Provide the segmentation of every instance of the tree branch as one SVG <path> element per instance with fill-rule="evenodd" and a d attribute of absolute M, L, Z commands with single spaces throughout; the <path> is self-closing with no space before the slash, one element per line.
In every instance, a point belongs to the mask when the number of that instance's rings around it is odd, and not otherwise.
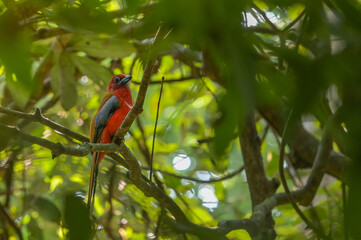
<path fill-rule="evenodd" d="M 304 9 L 301 13 L 301 14 L 298 15 L 296 19 L 295 19 L 290 23 L 283 29 L 281 30 L 284 32 L 285 32 L 292 28 L 305 14 L 305 10 Z"/>
<path fill-rule="evenodd" d="M 143 106 L 145 98 L 145 97 L 153 70 L 156 61 L 155 58 L 151 58 L 153 59 L 148 60 L 146 65 L 145 68 L 143 77 L 141 82 L 136 101 L 134 105 L 125 118 L 120 127 L 115 134 L 113 138 L 113 142 L 118 142 L 123 139 L 125 135 L 136 118 L 143 110 Z"/>
<path fill-rule="evenodd" d="M 176 232 L 180 234 L 182 234 L 187 233 L 187 232 L 199 237 L 199 239 L 212 239 L 223 240 L 228 239 L 225 235 L 226 229 L 225 231 L 221 231 L 221 229 L 217 228 L 209 228 L 197 225 L 192 223 L 188 224 L 185 224 L 174 220 L 166 215 L 163 216 L 163 221 L 165 225 L 167 225 L 171 228 Z"/>
<path fill-rule="evenodd" d="M 272 29 L 263 27 L 256 26 L 252 27 L 254 26 L 245 28 L 246 30 L 247 31 L 257 33 L 268 34 L 273 35 L 277 35 L 280 34 L 276 31 Z"/>
<path fill-rule="evenodd" d="M 36 108 L 34 113 L 33 114 L 29 114 L 9 109 L 1 107 L 0 108 L 0 112 L 15 117 L 24 119 L 30 121 L 37 122 L 49 127 L 54 130 L 58 131 L 66 135 L 78 140 L 82 142 L 88 142 L 89 140 L 88 138 L 80 134 L 62 126 L 59 124 L 54 122 L 49 119 L 44 117 L 41 113 L 41 110 L 38 108 Z"/>
<path fill-rule="evenodd" d="M 288 139 L 288 143 L 291 148 L 291 159 L 296 169 L 298 164 L 305 167 L 312 167 L 317 151 L 317 149 L 320 143 L 317 139 L 305 130 L 301 124 L 302 123 L 297 123 L 294 130 L 292 138 Z M 343 181 L 346 181 L 345 174 L 344 174 L 346 166 L 349 164 L 350 160 L 344 155 L 331 150 L 329 157 L 329 163 L 327 166 L 327 172 L 337 178 Z M 277 112 L 263 106 L 259 106 L 258 110 L 261 114 L 271 125 L 277 132 L 279 134 L 281 133 L 284 127 L 285 121 L 283 116 L 278 112 L 283 112 L 280 110 Z"/>
<path fill-rule="evenodd" d="M 52 156 L 53 158 L 58 156 L 62 154 L 64 154 L 76 156 L 84 156 L 88 154 L 89 152 L 88 150 L 84 148 L 80 148 L 76 149 L 71 147 L 66 147 L 59 143 L 54 143 L 50 141 L 37 137 L 24 133 L 15 128 L 9 127 L 1 123 L 0 124 L 0 130 L 9 134 L 9 136 L 14 136 L 22 138 L 22 139 L 35 144 L 42 146 L 51 150 L 52 152 Z"/>
<path fill-rule="evenodd" d="M 113 143 L 109 144 L 101 144 L 85 143 L 78 148 L 66 147 L 59 143 L 54 143 L 47 140 L 24 133 L 15 128 L 8 127 L 0 123 L 0 130 L 32 143 L 42 146 L 51 150 L 54 157 L 64 154 L 75 156 L 84 156 L 88 154 L 92 151 L 111 152 L 118 151 L 127 159 L 126 166 L 129 170 L 129 178 L 146 196 L 155 198 L 172 213 L 176 220 L 184 224 L 188 225 L 192 224 L 187 218 L 183 212 L 179 207 L 169 196 L 153 183 L 148 180 L 145 176 L 141 174 L 141 170 L 138 161 L 128 147 L 123 142 L 119 145 Z M 122 162 L 121 157 L 116 157 L 118 162 Z M 109 155 L 113 157 L 113 154 Z"/>
<path fill-rule="evenodd" d="M 289 122 L 294 118 L 292 114 L 293 112 L 293 107 L 290 112 L 287 120 L 285 124 L 285 127 L 282 136 L 282 140 L 280 149 L 279 164 L 279 170 L 281 181 L 289 202 L 290 202 L 292 206 L 301 219 L 306 223 L 307 227 L 313 230 L 320 236 L 325 237 L 324 233 L 319 226 L 316 226 L 312 221 L 307 218 L 298 206 L 292 194 L 291 193 L 287 184 L 284 172 L 284 153 L 286 144 L 286 140 L 289 136 L 289 131 L 288 133 L 289 126 Z"/>
<path fill-rule="evenodd" d="M 23 133 L 16 129 L 0 124 L 0 130 L 10 131 L 13 134 L 23 139 L 50 149 L 53 153 L 66 154 L 78 156 L 84 156 L 93 151 L 101 151 L 106 152 L 117 162 L 129 169 L 129 178 L 145 195 L 156 199 L 171 212 L 176 219 L 178 225 L 186 226 L 190 233 L 200 236 L 204 236 L 210 234 L 216 234 L 221 236 L 235 229 L 245 229 L 251 234 L 258 231 L 262 225 L 267 214 L 277 205 L 289 203 L 286 193 L 274 194 L 255 207 L 251 218 L 247 219 L 231 220 L 220 222 L 218 228 L 207 228 L 191 223 L 186 217 L 183 212 L 175 202 L 158 187 L 154 183 L 150 183 L 148 179 L 140 173 L 140 167 L 138 161 L 128 148 L 122 142 L 120 146 L 116 144 L 97 144 L 85 143 L 78 148 L 65 147 L 59 143 L 53 143 L 47 140 L 36 137 Z M 308 193 L 316 180 L 309 179 L 308 184 L 302 189 L 291 193 L 297 202 L 302 202 L 304 197 L 312 194 Z M 45 125 L 56 126 L 56 130 L 63 133 L 68 132 L 66 128 L 45 118 L 39 122 Z M 323 154 L 326 148 L 319 147 L 319 152 L 317 159 L 327 159 L 327 155 Z M 212 182 L 223 180 L 236 174 L 243 169 L 242 168 L 222 178 L 209 180 Z M 25 118 L 30 115 L 29 121 L 37 121 L 31 114 L 19 114 L 16 112 L 17 117 Z M 127 161 L 115 153 L 112 153 L 116 151 L 120 151 Z M 79 134 L 81 136 L 73 135 L 81 139 L 87 139 L 86 137 Z M 319 176 L 315 173 L 310 176 Z M 322 167 L 317 167 L 317 169 L 322 169 Z M 190 178 L 188 180 L 196 180 Z"/>
<path fill-rule="evenodd" d="M 327 166 L 329 157 L 332 150 L 332 140 L 329 131 L 329 127 L 330 123 L 327 123 L 323 131 L 322 139 L 318 147 L 313 167 L 307 182 L 302 190 L 303 196 L 300 202 L 303 205 L 309 205 L 313 199 L 319 187 L 323 177 L 326 171 Z"/>
<path fill-rule="evenodd" d="M 16 223 L 11 217 L 8 211 L 0 204 L 0 215 L 2 219 L 6 220 L 9 224 L 14 230 L 16 234 L 19 238 L 21 240 L 23 240 L 23 237 L 20 229 L 17 225 Z"/>
<path fill-rule="evenodd" d="M 169 79 L 164 81 L 165 84 L 170 83 L 174 83 L 187 81 L 192 80 L 194 80 L 200 78 L 192 75 L 190 76 L 188 76 L 175 79 Z M 160 80 L 153 80 L 149 82 L 149 85 L 157 84 L 161 84 L 163 82 Z M 135 84 L 137 85 L 140 85 L 141 82 L 133 81 L 131 82 Z"/>
<path fill-rule="evenodd" d="M 83 143 L 80 147 L 76 148 L 64 146 L 60 143 L 54 143 L 45 139 L 33 136 L 29 134 L 24 133 L 13 127 L 9 127 L 1 123 L 0 124 L 0 130 L 8 133 L 13 136 L 18 137 L 28 142 L 39 145 L 48 149 L 52 151 L 52 157 L 54 158 L 59 156 L 63 154 L 68 155 L 81 157 L 86 155 L 92 152 L 103 152 L 112 153 L 117 152 L 121 150 L 123 147 L 113 143 L 107 144 Z M 116 161 L 121 163 L 125 160 L 119 157 L 116 157 Z M 112 154 L 110 154 L 110 156 L 115 156 Z M 127 166 L 128 164 L 124 165 Z"/>
<path fill-rule="evenodd" d="M 268 180 L 266 176 L 263 164 L 262 156 L 260 150 L 260 141 L 258 137 L 254 122 L 254 118 L 253 115 L 247 118 L 245 127 L 242 130 L 240 129 L 239 135 L 241 147 L 245 168 L 247 179 L 249 186 L 253 207 L 262 202 L 269 194 L 273 193 L 276 188 L 272 181 Z"/>
<path fill-rule="evenodd" d="M 229 179 L 235 176 L 244 170 L 244 166 L 242 166 L 242 167 L 238 169 L 231 173 L 219 178 L 213 178 L 209 180 L 202 180 L 200 179 L 187 176 L 183 176 L 179 175 L 166 171 L 159 169 L 153 169 L 154 171 L 167 175 L 171 176 L 176 178 L 183 179 L 195 182 L 202 183 L 212 183 L 221 181 Z M 145 170 L 149 170 L 151 168 L 147 167 L 140 167 Z"/>
<path fill-rule="evenodd" d="M 251 8 L 254 8 L 262 17 L 270 26 L 275 32 L 280 32 L 280 30 L 272 23 L 265 13 L 266 12 L 264 12 L 255 4 L 250 5 L 253 7 Z"/>
<path fill-rule="evenodd" d="M 258 137 L 257 131 L 255 127 L 254 117 L 253 114 L 247 118 L 245 127 L 243 129 L 239 128 L 239 135 L 241 147 L 246 174 L 247 180 L 249 187 L 252 203 L 252 210 L 256 206 L 262 202 L 271 194 L 275 191 L 278 186 L 278 183 L 268 180 L 264 169 L 262 156 L 260 150 L 260 141 Z M 264 221 L 260 222 L 262 228 L 258 229 L 261 231 L 254 232 L 250 232 L 252 238 L 257 239 L 274 239 L 276 234 L 273 228 L 274 224 L 274 221 L 272 217 L 271 212 L 267 212 Z"/>
<path fill-rule="evenodd" d="M 219 230 L 224 232 L 225 234 L 230 231 L 238 229 L 244 229 L 248 231 L 251 236 L 261 231 L 263 225 L 268 215 L 276 206 L 290 203 L 290 199 L 286 193 L 279 193 L 271 195 L 267 198 L 261 203 L 254 207 L 253 213 L 250 219 L 242 219 L 222 221 L 219 224 Z M 329 155 L 331 151 L 332 143 L 330 139 L 328 127 L 325 127 L 322 140 L 318 148 L 314 166 L 313 165 L 312 171 L 306 185 L 302 189 L 289 193 L 294 199 L 294 201 L 303 204 L 309 204 L 313 199 L 322 179 L 323 174 L 326 172 L 326 167 L 329 160 Z"/>

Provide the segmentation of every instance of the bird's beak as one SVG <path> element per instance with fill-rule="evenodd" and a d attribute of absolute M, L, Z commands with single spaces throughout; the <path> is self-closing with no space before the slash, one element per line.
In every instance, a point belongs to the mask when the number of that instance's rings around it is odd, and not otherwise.
<path fill-rule="evenodd" d="M 125 84 L 131 80 L 132 78 L 132 76 L 131 75 L 127 75 L 121 80 L 121 84 Z"/>

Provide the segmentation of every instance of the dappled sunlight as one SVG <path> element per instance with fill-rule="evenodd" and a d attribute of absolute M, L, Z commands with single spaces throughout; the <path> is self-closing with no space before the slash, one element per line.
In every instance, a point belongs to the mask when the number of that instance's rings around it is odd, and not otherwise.
<path fill-rule="evenodd" d="M 187 155 L 183 154 L 177 154 L 173 159 L 172 164 L 173 162 L 173 167 L 177 170 L 182 171 L 187 170 L 191 165 L 191 160 Z"/>
<path fill-rule="evenodd" d="M 218 202 L 219 202 L 215 194 L 214 188 L 210 185 L 200 185 L 198 191 L 198 196 L 202 201 L 202 205 L 210 209 L 211 211 L 218 206 Z"/>

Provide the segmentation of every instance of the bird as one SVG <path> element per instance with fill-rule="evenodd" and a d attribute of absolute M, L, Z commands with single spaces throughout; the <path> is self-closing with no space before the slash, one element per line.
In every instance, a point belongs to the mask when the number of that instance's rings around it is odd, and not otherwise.
<path fill-rule="evenodd" d="M 96 113 L 91 121 L 90 128 L 90 143 L 99 143 L 104 144 L 112 142 L 113 136 L 124 120 L 128 113 L 133 108 L 133 102 L 130 88 L 128 82 L 132 79 L 132 75 L 120 74 L 112 77 L 107 89 L 107 92 L 101 101 Z M 106 153 L 104 152 L 94 152 L 92 156 L 92 163 L 88 196 L 88 206 L 91 214 L 94 204 L 94 200 L 97 182 L 97 178 L 99 165 Z"/>

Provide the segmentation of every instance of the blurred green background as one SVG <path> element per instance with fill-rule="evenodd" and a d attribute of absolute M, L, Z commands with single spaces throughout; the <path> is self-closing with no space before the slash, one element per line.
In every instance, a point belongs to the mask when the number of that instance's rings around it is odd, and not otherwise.
<path fill-rule="evenodd" d="M 255 118 L 258 135 L 262 141 L 260 149 L 267 177 L 279 179 L 278 167 L 279 149 L 284 122 L 291 108 L 295 109 L 293 122 L 301 123 L 311 138 L 319 140 L 327 119 L 337 111 L 339 120 L 334 129 L 334 153 L 345 161 L 351 159 L 350 167 L 336 177 L 326 174 L 312 205 L 301 209 L 308 217 L 323 227 L 324 232 L 332 239 L 355 238 L 360 237 L 361 169 L 361 5 L 359 0 L 253 0 L 240 1 L 230 0 L 171 0 L 153 1 L 131 0 L 56 0 L 1 0 L 0 5 L 0 106 L 24 112 L 33 112 L 34 108 L 41 108 L 44 116 L 76 132 L 88 136 L 90 122 L 112 76 L 119 73 L 131 74 L 134 81 L 130 85 L 135 100 L 148 54 L 156 54 L 157 62 L 144 106 L 144 111 L 132 126 L 126 143 L 140 162 L 146 176 L 159 94 L 161 77 L 165 77 L 155 148 L 154 167 L 165 190 L 181 208 L 191 222 L 212 228 L 223 220 L 249 218 L 252 213 L 252 204 L 245 172 L 240 170 L 244 163 L 237 132 L 250 114 Z M 24 239 L 87 239 L 91 223 L 87 220 L 84 201 L 87 192 L 91 163 L 90 156 L 84 157 L 61 156 L 53 159 L 49 150 L 0 132 L 0 203 L 19 227 Z M 109 159 L 101 163 L 95 206 L 98 228 L 95 239 L 194 239 L 192 234 L 180 234 L 157 221 L 164 212 L 158 201 L 147 197 L 126 178 L 125 169 Z M 272 209 L 278 239 L 313 239 L 318 236 L 305 225 L 289 203 Z M 81 143 L 42 125 L 0 114 L 0 123 L 15 126 L 23 132 L 52 141 L 75 147 Z M 298 156 L 297 146 L 290 144 L 287 149 L 286 178 L 292 191 L 307 181 L 313 160 Z M 0 220 L 0 239 L 17 239 L 18 235 L 4 218 Z M 251 239 L 246 230 L 236 230 L 227 235 L 231 239 Z M 159 27 L 161 40 L 149 50 L 150 44 Z M 239 170 L 238 174 L 221 181 L 208 182 Z M 346 184 L 347 202 L 342 201 L 342 184 Z M 312 142 L 310 148 L 316 149 L 318 145 Z M 276 192 L 284 192 L 281 186 Z"/>

